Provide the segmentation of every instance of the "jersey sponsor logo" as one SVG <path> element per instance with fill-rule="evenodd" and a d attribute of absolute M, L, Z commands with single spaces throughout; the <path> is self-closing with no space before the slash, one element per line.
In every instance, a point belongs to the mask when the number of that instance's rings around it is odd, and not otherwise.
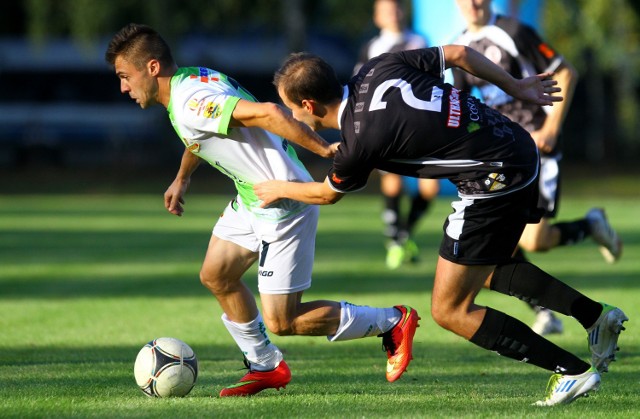
<path fill-rule="evenodd" d="M 359 93 L 364 94 L 362 93 L 367 93 L 369 89 L 369 84 L 367 83 L 360 85 Z"/>
<path fill-rule="evenodd" d="M 344 181 L 338 177 L 337 176 L 335 173 L 333 173 L 331 179 L 334 183 L 339 184 L 340 184 Z"/>
<path fill-rule="evenodd" d="M 478 123 L 474 122 L 472 122 L 467 125 L 467 131 L 470 133 L 474 132 L 480 129 L 481 127 Z"/>
<path fill-rule="evenodd" d="M 192 97 L 187 103 L 187 107 L 192 111 L 197 112 L 199 113 L 201 108 L 204 104 L 204 99 L 199 99 L 195 97 Z"/>
<path fill-rule="evenodd" d="M 364 102 L 360 102 L 356 103 L 354 112 L 362 112 L 364 108 Z"/>
<path fill-rule="evenodd" d="M 258 274 L 262 277 L 272 277 L 274 274 L 274 272 L 272 271 L 259 270 Z"/>
<path fill-rule="evenodd" d="M 215 82 L 219 81 L 219 78 L 214 76 L 208 76 L 207 74 L 203 73 L 202 73 L 203 68 L 201 68 L 201 72 L 202 74 L 200 76 L 194 75 L 190 75 L 189 78 L 192 79 L 200 79 L 201 82 L 208 83 L 209 81 L 213 81 Z"/>
<path fill-rule="evenodd" d="M 476 105 L 471 98 L 467 98 L 467 108 L 469 112 L 469 119 L 472 121 L 476 122 L 480 120 L 479 111 L 478 107 Z"/>
<path fill-rule="evenodd" d="M 459 96 L 459 90 L 452 88 L 449 97 L 449 111 L 447 123 L 447 127 L 452 128 L 457 128 L 460 126 L 461 112 Z"/>
<path fill-rule="evenodd" d="M 545 58 L 550 59 L 555 55 L 555 51 L 545 43 L 541 43 L 541 44 L 537 46 L 539 51 Z"/>

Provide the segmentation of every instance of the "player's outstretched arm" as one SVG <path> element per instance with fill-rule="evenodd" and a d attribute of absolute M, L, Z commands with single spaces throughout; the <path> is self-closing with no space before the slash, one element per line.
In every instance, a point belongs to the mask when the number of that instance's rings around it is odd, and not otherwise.
<path fill-rule="evenodd" d="M 564 99 L 558 94 L 561 90 L 557 85 L 556 81 L 552 80 L 553 73 L 549 72 L 525 78 L 520 80 L 513 78 L 510 74 L 478 52 L 469 47 L 458 45 L 447 45 L 442 47 L 445 57 L 445 68 L 458 67 L 499 87 L 513 97 L 540 105 L 551 105 Z"/>
<path fill-rule="evenodd" d="M 254 191 L 256 195 L 262 202 L 261 207 L 266 207 L 280 199 L 286 198 L 310 204 L 319 205 L 333 204 L 340 200 L 344 194 L 336 191 L 329 186 L 328 179 L 323 182 L 291 182 L 275 180 L 263 182 L 254 185 Z"/>
<path fill-rule="evenodd" d="M 264 129 L 303 147 L 322 157 L 331 158 L 334 156 L 336 148 L 326 141 L 319 135 L 306 125 L 294 119 L 291 113 L 274 103 L 257 103 L 241 99 L 237 104 L 234 110 L 232 117 L 231 126 L 243 126 L 248 127 L 252 126 Z"/>
<path fill-rule="evenodd" d="M 179 216 L 181 216 L 184 211 L 183 205 L 185 202 L 183 197 L 189 187 L 191 175 L 197 168 L 201 162 L 201 159 L 185 148 L 179 169 L 175 179 L 165 192 L 164 195 L 164 204 L 166 209 L 172 214 Z"/>

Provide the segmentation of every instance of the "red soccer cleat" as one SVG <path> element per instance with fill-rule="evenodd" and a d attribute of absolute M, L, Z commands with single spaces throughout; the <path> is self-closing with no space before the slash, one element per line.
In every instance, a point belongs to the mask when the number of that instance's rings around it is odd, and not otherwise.
<path fill-rule="evenodd" d="M 249 368 L 249 372 L 236 383 L 222 389 L 220 393 L 220 397 L 249 396 L 256 394 L 265 389 L 274 388 L 278 390 L 285 387 L 291 381 L 291 373 L 287 364 L 282 360 L 276 368 L 270 371 L 252 371 L 249 363 L 245 361 L 245 365 Z"/>
<path fill-rule="evenodd" d="M 393 307 L 401 311 L 402 316 L 401 319 L 393 328 L 379 336 L 383 338 L 383 347 L 387 353 L 388 359 L 386 371 L 386 377 L 389 382 L 394 382 L 405 372 L 410 362 L 413 358 L 412 351 L 413 338 L 420 319 L 416 310 L 408 306 L 403 305 Z"/>

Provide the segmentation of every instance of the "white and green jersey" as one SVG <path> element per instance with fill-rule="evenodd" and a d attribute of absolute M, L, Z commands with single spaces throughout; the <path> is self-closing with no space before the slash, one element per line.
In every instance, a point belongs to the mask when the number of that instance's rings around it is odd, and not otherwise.
<path fill-rule="evenodd" d="M 179 69 L 171 80 L 171 96 L 168 108 L 170 120 L 178 135 L 190 151 L 206 161 L 233 180 L 242 202 L 253 214 L 262 219 L 277 221 L 291 217 L 301 211 L 307 205 L 297 201 L 282 199 L 269 208 L 259 208 L 259 201 L 253 190 L 253 185 L 263 181 L 275 179 L 280 180 L 310 182 L 312 178 L 297 156 L 294 149 L 286 140 L 260 128 L 231 128 L 229 124 L 234 109 L 240 99 L 256 102 L 255 98 L 230 77 L 210 69 L 201 67 L 185 67 Z"/>

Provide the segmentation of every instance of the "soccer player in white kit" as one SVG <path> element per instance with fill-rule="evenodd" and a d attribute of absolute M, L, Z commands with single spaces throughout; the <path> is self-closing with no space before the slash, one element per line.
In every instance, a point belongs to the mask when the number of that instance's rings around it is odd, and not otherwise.
<path fill-rule="evenodd" d="M 222 321 L 243 353 L 249 372 L 238 382 L 221 390 L 220 396 L 248 396 L 269 388 L 283 388 L 290 382 L 291 374 L 282 354 L 269 338 L 266 329 L 280 335 L 325 335 L 331 342 L 379 335 L 388 356 L 386 375 L 388 381 L 396 381 L 406 369 L 411 359 L 412 343 L 419 318 L 416 311 L 404 305 L 386 308 L 375 308 L 331 301 L 302 302 L 302 292 L 310 287 L 318 216 L 318 207 L 286 199 L 269 208 L 263 208 L 253 190 L 254 183 L 275 179 L 303 182 L 313 181 L 286 138 L 324 157 L 333 157 L 335 148 L 274 103 L 259 103 L 233 79 L 219 72 L 203 67 L 178 67 L 172 57 L 169 47 L 156 31 L 145 25 L 129 24 L 113 36 L 105 55 L 107 62 L 114 66 L 123 93 L 129 94 L 143 109 L 156 104 L 165 105 L 174 129 L 186 147 L 177 176 L 165 193 L 165 206 L 170 213 L 180 216 L 183 212 L 183 197 L 190 183 L 190 177 L 203 159 L 233 180 L 238 193 L 216 223 L 200 274 L 201 282 L 214 294 L 223 310 Z M 251 291 L 240 278 L 257 260 L 259 264 L 258 283 L 262 304 L 262 315 Z"/>

